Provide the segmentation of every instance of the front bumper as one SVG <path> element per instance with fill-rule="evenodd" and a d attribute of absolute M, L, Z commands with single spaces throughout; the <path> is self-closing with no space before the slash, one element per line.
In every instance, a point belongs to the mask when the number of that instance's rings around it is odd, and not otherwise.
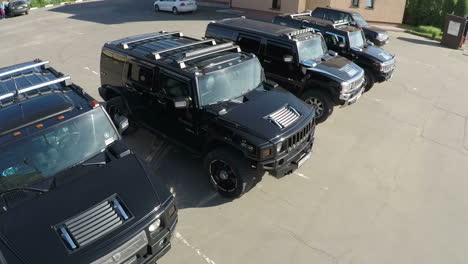
<path fill-rule="evenodd" d="M 395 70 L 395 66 L 393 69 L 387 72 L 379 72 L 376 76 L 376 81 L 379 82 L 384 82 L 390 80 L 393 76 Z"/>
<path fill-rule="evenodd" d="M 355 103 L 362 95 L 365 89 L 366 88 L 362 86 L 359 88 L 354 90 L 354 91 L 347 93 L 341 93 L 339 98 L 341 102 L 341 107 L 345 107 Z"/>
<path fill-rule="evenodd" d="M 302 146 L 274 160 L 270 160 L 263 162 L 258 163 L 258 168 L 262 170 L 267 171 L 271 174 L 277 178 L 281 178 L 293 172 L 301 166 L 310 156 L 312 149 L 314 141 L 314 133 L 310 133 L 310 137 L 306 142 L 305 140 Z"/>
<path fill-rule="evenodd" d="M 23 8 L 21 9 L 12 9 L 9 13 L 9 14 L 14 15 L 18 15 L 23 14 L 27 12 L 28 12 L 29 9 L 27 8 Z"/>
<path fill-rule="evenodd" d="M 375 39 L 374 38 L 373 43 L 378 46 L 383 46 L 389 43 L 390 39 L 388 38 L 384 40 L 379 40 Z"/>

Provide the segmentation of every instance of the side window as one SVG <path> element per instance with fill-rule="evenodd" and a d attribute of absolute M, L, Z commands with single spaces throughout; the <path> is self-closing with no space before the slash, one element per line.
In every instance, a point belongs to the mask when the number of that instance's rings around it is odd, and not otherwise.
<path fill-rule="evenodd" d="M 318 8 L 314 10 L 312 14 L 312 16 L 318 18 L 323 19 L 324 15 L 324 10 L 319 8 Z"/>
<path fill-rule="evenodd" d="M 351 0 L 351 6 L 354 7 L 359 7 L 359 0 Z"/>
<path fill-rule="evenodd" d="M 295 55 L 293 50 L 292 47 L 278 44 L 270 42 L 268 42 L 266 47 L 265 56 L 267 58 L 274 62 L 280 63 L 284 63 L 284 56 L 287 55 L 293 56 L 295 62 Z"/>
<path fill-rule="evenodd" d="M 190 88 L 189 89 L 189 84 L 166 74 L 161 74 L 160 77 L 160 85 L 161 89 L 165 95 L 172 99 L 174 99 L 180 97 L 187 97 L 185 98 L 191 97 Z"/>
<path fill-rule="evenodd" d="M 255 38 L 243 36 L 241 35 L 238 40 L 239 45 L 243 51 L 252 53 L 256 54 L 259 52 L 261 40 L 259 38 Z"/>
<path fill-rule="evenodd" d="M 135 64 L 129 64 L 129 79 L 139 85 L 139 86 L 148 90 L 153 90 L 153 87 L 154 73 L 153 69 Z"/>
<path fill-rule="evenodd" d="M 374 0 L 367 0 L 366 7 L 367 8 L 374 8 Z"/>
<path fill-rule="evenodd" d="M 340 42 L 345 43 L 345 38 L 341 36 L 334 35 L 329 33 L 326 33 L 324 36 L 325 42 L 326 40 L 327 45 L 333 48 L 337 48 Z"/>

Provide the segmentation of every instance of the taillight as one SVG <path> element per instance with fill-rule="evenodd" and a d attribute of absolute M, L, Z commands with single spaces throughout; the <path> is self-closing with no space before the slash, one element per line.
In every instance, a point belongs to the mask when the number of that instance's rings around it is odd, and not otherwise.
<path fill-rule="evenodd" d="M 185 6 L 185 3 L 181 3 L 180 6 Z"/>

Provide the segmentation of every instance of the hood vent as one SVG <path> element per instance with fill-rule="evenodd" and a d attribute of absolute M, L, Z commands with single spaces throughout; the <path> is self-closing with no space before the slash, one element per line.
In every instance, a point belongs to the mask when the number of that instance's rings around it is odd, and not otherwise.
<path fill-rule="evenodd" d="M 121 201 L 114 197 L 99 204 L 77 215 L 66 221 L 57 227 L 57 231 L 62 238 L 69 249 L 74 250 L 86 245 L 109 233 L 130 219 L 131 219 L 130 215 L 127 209 L 123 207 Z"/>
<path fill-rule="evenodd" d="M 283 107 L 274 112 L 267 116 L 265 118 L 276 125 L 280 128 L 283 129 L 288 127 L 301 117 L 301 114 L 295 109 L 291 106 L 287 105 Z"/>

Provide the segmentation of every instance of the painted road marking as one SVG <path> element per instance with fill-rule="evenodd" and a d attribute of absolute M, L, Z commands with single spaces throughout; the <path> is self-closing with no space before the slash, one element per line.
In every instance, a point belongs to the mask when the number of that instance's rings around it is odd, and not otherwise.
<path fill-rule="evenodd" d="M 300 177 L 305 179 L 310 180 L 310 177 L 307 176 L 303 174 L 296 172 L 293 173 Z"/>
<path fill-rule="evenodd" d="M 175 233 L 175 237 L 188 247 L 189 247 L 194 250 L 197 254 L 198 255 L 204 259 L 206 263 L 211 264 L 216 264 L 215 261 L 214 261 L 205 254 L 198 248 L 190 244 L 180 233 L 176 231 Z"/>

